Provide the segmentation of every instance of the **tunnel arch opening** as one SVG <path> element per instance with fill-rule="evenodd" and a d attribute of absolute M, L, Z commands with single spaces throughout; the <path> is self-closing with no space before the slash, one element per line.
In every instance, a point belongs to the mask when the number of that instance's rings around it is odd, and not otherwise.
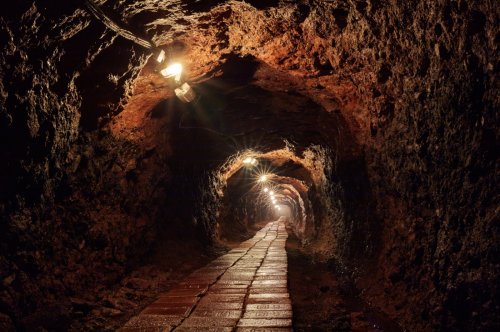
<path fill-rule="evenodd" d="M 220 203 L 217 211 L 216 232 L 216 240 L 241 240 L 251 236 L 252 225 L 280 215 L 273 206 L 283 204 L 290 213 L 287 221 L 291 230 L 309 250 L 322 259 L 336 259 L 341 261 L 346 253 L 338 250 L 350 245 L 338 241 L 350 241 L 347 234 L 344 238 L 334 232 L 343 230 L 346 214 L 343 210 L 341 184 L 332 182 L 339 178 L 332 178 L 333 162 L 330 158 L 332 154 L 328 149 L 320 146 L 313 146 L 302 150 L 300 155 L 291 143 L 284 141 L 281 148 L 262 152 L 251 150 L 233 155 L 214 173 L 219 180 L 218 192 Z M 248 165 L 243 162 L 250 155 L 257 161 L 255 165 Z M 356 249 L 350 248 L 346 251 L 353 255 L 347 259 L 356 258 Z M 262 174 L 268 175 L 266 182 L 258 182 Z M 274 192 L 275 201 L 270 200 L 269 192 Z"/>
<path fill-rule="evenodd" d="M 101 282 L 112 284 L 169 237 L 186 242 L 201 242 L 207 253 L 217 240 L 216 226 L 227 203 L 229 185 L 238 193 L 238 187 L 224 181 L 217 171 L 229 158 L 251 146 L 265 154 L 283 148 L 283 137 L 293 143 L 297 157 L 313 145 L 322 148 L 314 153 L 331 157 L 323 176 L 310 183 L 306 194 L 287 176 L 281 178 L 297 229 L 306 239 L 304 248 L 328 260 L 331 256 L 356 270 L 372 260 L 375 267 L 365 294 L 379 304 L 399 303 L 390 309 L 412 330 L 476 328 L 498 326 L 498 275 L 496 229 L 498 168 L 495 151 L 497 95 L 495 39 L 498 35 L 497 14 L 492 0 L 453 4 L 426 0 L 413 7 L 394 1 L 373 4 L 331 1 L 271 1 L 272 7 L 256 5 L 258 1 L 209 1 L 210 5 L 199 5 L 200 1 L 97 1 L 132 26 L 132 31 L 143 31 L 159 46 L 177 50 L 200 101 L 197 108 L 179 104 L 163 78 L 153 71 L 148 53 L 115 35 L 82 8 L 82 1 L 70 1 L 58 6 L 44 0 L 15 2 L 0 14 L 0 34 L 3 38 L 0 71 L 5 83 L 0 83 L 0 126 L 2 167 L 0 193 L 1 280 L 6 291 L 2 298 L 0 323 L 11 318 L 20 329 L 31 330 L 29 323 L 38 309 L 51 302 L 84 292 Z M 249 197 L 237 203 L 258 218 L 267 218 L 266 211 L 252 209 Z M 409 293 L 400 303 L 400 289 Z M 424 44 L 408 42 L 424 38 Z"/>
<path fill-rule="evenodd" d="M 146 123 L 156 123 L 151 135 L 168 137 L 167 152 L 177 166 L 170 170 L 179 177 L 199 179 L 189 185 L 197 190 L 186 194 L 193 198 L 184 208 L 174 205 L 167 211 L 175 216 L 177 209 L 186 213 L 178 218 L 178 227 L 186 228 L 186 233 L 195 233 L 199 239 L 208 244 L 233 236 L 248 237 L 248 227 L 255 218 L 262 219 L 267 216 L 250 205 L 252 194 L 244 196 L 241 190 L 251 191 L 251 168 L 243 163 L 246 158 L 255 158 L 262 168 L 253 180 L 275 168 L 286 174 L 282 185 L 288 184 L 293 198 L 294 231 L 308 249 L 323 259 L 336 259 L 347 265 L 355 265 L 354 259 L 363 259 L 375 256 L 378 239 L 376 221 L 370 213 L 370 190 L 367 184 L 365 171 L 361 166 L 353 171 L 353 165 L 363 165 L 363 156 L 359 154 L 349 128 L 339 112 L 329 112 L 307 96 L 297 92 L 280 89 L 276 84 L 269 86 L 266 79 L 256 78 L 264 71 L 276 71 L 254 58 L 233 56 L 220 69 L 219 76 L 199 81 L 193 85 L 199 98 L 192 104 L 182 104 L 172 97 L 158 103 L 142 120 L 133 96 L 130 107 L 114 120 L 120 135 Z M 294 79 L 280 73 L 276 73 L 284 87 L 296 84 Z M 232 70 L 240 65 L 248 70 L 248 75 L 238 76 Z M 362 211 L 356 207 L 362 200 L 365 205 Z M 126 128 L 129 116 L 134 121 Z M 166 127 L 167 132 L 159 134 Z"/>

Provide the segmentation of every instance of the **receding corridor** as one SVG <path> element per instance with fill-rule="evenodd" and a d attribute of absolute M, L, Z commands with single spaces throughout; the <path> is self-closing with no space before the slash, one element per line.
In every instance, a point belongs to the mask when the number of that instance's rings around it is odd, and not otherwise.
<path fill-rule="evenodd" d="M 0 332 L 224 331 L 451 332 L 500 332 L 500 111 L 500 5 L 496 0 L 67 0 L 8 0 L 0 13 Z"/>
<path fill-rule="evenodd" d="M 234 331 L 256 331 L 262 328 L 279 328 L 284 331 L 291 331 L 292 319 L 292 308 L 287 286 L 287 259 L 285 248 L 287 233 L 283 220 L 267 224 L 251 239 L 243 242 L 228 253 L 215 260 L 203 268 L 196 270 L 176 287 L 167 293 L 162 295 L 138 315 L 130 320 L 120 331 L 124 332 L 143 331 Z"/>

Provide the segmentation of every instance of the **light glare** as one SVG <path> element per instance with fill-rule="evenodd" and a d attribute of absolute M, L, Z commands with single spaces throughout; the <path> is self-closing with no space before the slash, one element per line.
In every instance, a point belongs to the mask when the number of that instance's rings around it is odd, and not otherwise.
<path fill-rule="evenodd" d="M 255 165 L 257 164 L 257 160 L 255 158 L 251 157 L 248 157 L 243 160 L 243 162 L 244 164 L 249 165 Z"/>
<path fill-rule="evenodd" d="M 163 75 L 163 76 L 167 78 L 171 77 L 175 77 L 175 80 L 179 82 L 180 78 L 183 68 L 181 64 L 179 63 L 172 63 L 164 69 L 159 72 Z"/>

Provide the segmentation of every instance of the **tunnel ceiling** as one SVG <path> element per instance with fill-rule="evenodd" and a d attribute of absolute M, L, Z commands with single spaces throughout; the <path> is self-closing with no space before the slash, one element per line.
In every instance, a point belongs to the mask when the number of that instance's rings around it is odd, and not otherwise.
<path fill-rule="evenodd" d="M 326 43 L 327 36 L 320 38 L 317 33 L 313 17 L 308 17 L 310 10 L 308 6 L 289 3 L 278 7 L 278 2 L 271 4 L 264 13 L 249 4 L 241 2 L 229 2 L 211 6 L 200 12 L 193 10 L 187 17 L 185 10 L 175 11 L 175 4 L 168 4 L 169 18 L 159 18 L 150 22 L 142 22 L 145 29 L 154 35 L 153 39 L 156 44 L 172 50 L 172 59 L 180 59 L 186 68 L 188 81 L 209 83 L 210 78 L 224 78 L 224 93 L 235 94 L 234 105 L 226 105 L 239 110 L 234 114 L 223 114 L 229 116 L 243 117 L 245 111 L 251 112 L 245 119 L 252 121 L 260 116 L 264 124 L 269 118 L 278 119 L 270 125 L 268 140 L 276 137 L 280 141 L 279 123 L 295 116 L 296 134 L 316 136 L 325 115 L 319 113 L 347 112 L 343 118 L 336 121 L 338 126 L 344 125 L 360 133 L 362 128 L 367 131 L 369 123 L 366 108 L 360 106 L 360 98 L 350 80 L 341 79 L 338 70 L 333 70 L 329 59 L 335 49 L 318 44 Z M 150 58 L 149 65 L 144 68 L 135 83 L 133 95 L 123 114 L 122 123 L 128 111 L 136 118 L 153 104 L 165 98 L 165 94 L 157 93 L 166 83 L 154 70 L 154 59 Z M 134 22 L 134 17 L 146 17 L 149 10 L 159 14 L 158 7 L 162 5 L 158 2 L 145 7 L 129 5 L 118 9 L 124 12 L 127 21 Z M 245 91 L 238 97 L 238 87 L 250 84 L 254 96 L 245 96 Z M 357 144 L 350 143 L 356 136 L 348 137 L 342 144 L 342 149 L 354 149 Z M 275 98 L 253 108 L 259 102 L 257 95 L 271 95 Z M 248 131 L 233 124 L 234 134 L 243 134 Z M 241 102 L 238 98 L 245 100 L 250 109 L 241 109 Z M 346 19 L 331 17 L 333 22 Z M 282 107 L 285 98 L 288 109 Z M 345 118 L 350 119 L 345 123 L 339 123 Z M 315 137 L 306 137 L 310 142 Z M 176 11 L 182 18 L 176 18 Z M 260 109 L 257 115 L 255 108 Z M 282 127 L 291 126 L 285 123 Z"/>
<path fill-rule="evenodd" d="M 251 220 L 265 217 L 254 207 L 262 188 L 253 186 L 253 173 L 241 163 L 245 154 L 255 157 L 263 171 L 274 172 L 277 187 L 289 196 L 296 234 L 303 240 L 304 248 L 316 259 L 330 262 L 361 289 L 364 298 L 410 330 L 497 330 L 500 290 L 498 209 L 499 203 L 498 122 L 499 10 L 495 1 L 318 1 L 175 1 L 150 0 L 94 1 L 110 18 L 166 51 L 171 59 L 184 64 L 185 77 L 199 98 L 187 105 L 175 97 L 171 83 L 156 72 L 155 53 L 117 35 L 89 13 L 83 1 L 73 0 L 57 4 L 44 0 L 14 2 L 0 16 L 0 181 L 0 320 L 27 330 L 45 320 L 39 311 L 59 313 L 42 324 L 49 331 L 53 324 L 66 324 L 72 297 L 87 291 L 96 295 L 101 284 L 112 285 L 166 239 L 214 246 L 229 226 L 246 236 Z M 65 302 L 53 308 L 56 299 Z"/>

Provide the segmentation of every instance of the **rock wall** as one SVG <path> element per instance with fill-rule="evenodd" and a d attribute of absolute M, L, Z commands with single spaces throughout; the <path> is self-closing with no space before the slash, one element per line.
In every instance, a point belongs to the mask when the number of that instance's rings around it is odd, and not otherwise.
<path fill-rule="evenodd" d="M 85 12 L 80 1 L 71 1 L 55 5 L 48 1 L 21 1 L 11 5 L 0 16 L 1 51 L 0 56 L 0 158 L 2 162 L 0 176 L 0 311 L 7 316 L 5 324 L 21 329 L 33 330 L 41 325 L 48 329 L 66 329 L 77 310 L 69 299 L 88 296 L 90 301 L 97 288 L 113 286 L 129 265 L 152 247 L 152 236 L 157 227 L 153 222 L 166 195 L 165 190 L 155 190 L 156 186 L 168 177 L 164 161 L 154 156 L 154 152 L 127 140 L 114 138 L 103 126 L 111 115 L 121 110 L 130 93 L 130 87 L 144 63 L 148 54 L 139 48 L 119 38 Z"/>
<path fill-rule="evenodd" d="M 267 96 L 269 103 L 260 105 L 260 115 L 274 118 L 273 126 L 285 118 L 291 128 L 281 128 L 283 134 L 293 132 L 301 143 L 319 140 L 334 151 L 329 191 L 338 201 L 341 215 L 331 230 L 337 241 L 323 255 L 328 258 L 368 257 L 351 265 L 364 296 L 411 330 L 494 330 L 499 328 L 499 264 L 498 193 L 499 182 L 498 143 L 498 80 L 499 8 L 493 0 L 479 1 L 214 1 L 192 2 L 150 0 L 100 1 L 103 8 L 117 13 L 135 31 L 147 33 L 158 45 L 172 46 L 182 54 L 187 74 L 194 83 L 223 75 L 228 90 L 242 83 L 252 85 L 253 93 Z M 0 158 L 2 162 L 0 174 L 0 309 L 16 327 L 28 327 L 45 320 L 47 328 L 66 325 L 72 305 L 60 300 L 61 294 L 70 297 L 99 284 L 112 285 L 132 262 L 153 247 L 156 235 L 194 237 L 208 244 L 214 234 L 216 202 L 210 175 L 232 152 L 226 138 L 181 129 L 183 112 L 196 112 L 169 101 L 166 87 L 147 64 L 148 52 L 116 36 L 84 11 L 81 1 L 70 1 L 56 6 L 47 1 L 20 1 L 0 16 Z M 231 116 L 229 135 L 242 133 L 249 117 L 242 118 L 239 107 L 229 107 L 223 117 L 216 113 L 203 124 L 223 129 L 224 119 Z M 273 112 L 273 96 L 288 100 L 290 112 Z M 206 140 L 225 149 L 198 149 Z M 177 210 L 179 196 L 187 206 Z M 259 106 L 259 97 L 245 102 Z M 276 148 L 277 136 L 266 148 Z M 47 312 L 54 312 L 53 319 L 46 319 Z M 57 307 L 44 305 L 59 300 Z M 266 135 L 274 137 L 270 127 Z"/>

